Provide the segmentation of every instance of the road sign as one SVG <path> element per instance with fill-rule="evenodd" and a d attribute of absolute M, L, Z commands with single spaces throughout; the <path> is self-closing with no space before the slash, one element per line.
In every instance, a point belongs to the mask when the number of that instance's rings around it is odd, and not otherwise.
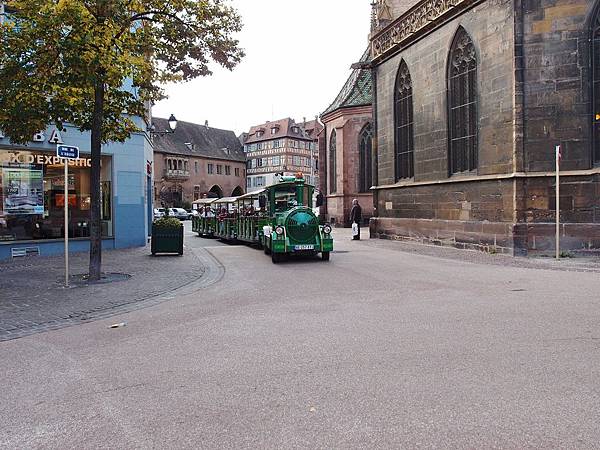
<path fill-rule="evenodd" d="M 68 206 L 69 193 L 68 192 L 68 165 L 66 161 L 64 161 L 64 241 L 65 263 L 65 286 L 69 288 L 69 241 Z M 57 145 L 56 152 L 57 157 L 69 160 L 79 159 L 79 148 L 75 146 Z"/>
<path fill-rule="evenodd" d="M 79 157 L 79 148 L 75 146 L 57 145 L 56 154 L 57 156 L 61 158 L 72 159 L 78 159 Z"/>

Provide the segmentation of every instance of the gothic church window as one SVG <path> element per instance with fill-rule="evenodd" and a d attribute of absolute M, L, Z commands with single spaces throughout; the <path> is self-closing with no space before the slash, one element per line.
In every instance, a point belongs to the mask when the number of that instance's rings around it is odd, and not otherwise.
<path fill-rule="evenodd" d="M 404 60 L 402 60 L 397 74 L 395 90 L 395 114 L 394 118 L 395 122 L 395 173 L 396 181 L 414 177 L 414 148 L 413 125 L 413 113 L 412 82 L 409 70 Z"/>
<path fill-rule="evenodd" d="M 596 164 L 600 163 L 600 4 L 596 8 L 595 16 L 592 22 L 592 52 L 591 56 L 593 89 L 592 96 L 592 108 L 593 150 L 593 162 Z"/>
<path fill-rule="evenodd" d="M 359 177 L 358 182 L 359 192 L 369 192 L 372 185 L 372 126 L 369 122 L 363 129 L 360 134 L 359 141 Z"/>
<path fill-rule="evenodd" d="M 330 138 L 329 153 L 329 187 L 330 193 L 337 193 L 337 169 L 336 165 L 337 159 L 337 151 L 336 132 L 337 131 L 333 130 Z"/>
<path fill-rule="evenodd" d="M 474 45 L 470 37 L 464 29 L 460 28 L 457 32 L 451 47 L 449 60 L 448 75 L 449 135 L 449 168 L 450 174 L 472 171 L 476 170 L 478 161 L 477 124 L 478 120 L 477 113 L 477 58 Z"/>

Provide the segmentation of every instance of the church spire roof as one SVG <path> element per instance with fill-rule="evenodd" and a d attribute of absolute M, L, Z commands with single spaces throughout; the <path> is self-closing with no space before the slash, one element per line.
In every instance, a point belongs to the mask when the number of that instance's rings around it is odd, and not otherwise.
<path fill-rule="evenodd" d="M 370 69 L 360 68 L 355 68 L 352 72 L 346 83 L 333 102 L 321 115 L 325 115 L 342 108 L 358 106 L 364 106 L 371 105 L 373 100 L 372 95 L 372 74 Z M 365 63 L 370 62 L 370 48 L 368 48 L 361 57 L 360 62 Z"/>

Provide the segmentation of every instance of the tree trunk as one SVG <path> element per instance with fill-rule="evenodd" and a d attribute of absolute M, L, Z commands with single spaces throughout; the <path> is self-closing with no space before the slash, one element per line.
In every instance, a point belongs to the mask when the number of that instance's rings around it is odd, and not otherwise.
<path fill-rule="evenodd" d="M 90 244 L 89 279 L 93 281 L 99 280 L 101 276 L 101 247 L 102 243 L 101 236 L 101 197 L 100 186 L 101 164 L 102 130 L 104 111 L 104 84 L 102 79 L 99 75 L 95 83 L 94 92 L 94 106 L 91 131 L 91 187 Z"/>

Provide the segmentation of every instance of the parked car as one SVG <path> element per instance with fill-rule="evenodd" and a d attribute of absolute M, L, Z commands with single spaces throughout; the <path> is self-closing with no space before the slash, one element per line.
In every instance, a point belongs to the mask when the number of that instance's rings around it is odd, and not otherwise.
<path fill-rule="evenodd" d="M 188 220 L 189 216 L 188 212 L 185 209 L 181 208 L 170 208 L 170 210 L 169 215 L 173 217 L 177 218 L 180 220 Z"/>
<path fill-rule="evenodd" d="M 188 219 L 190 220 L 194 217 L 199 215 L 199 214 L 198 210 L 194 209 L 190 210 L 188 210 Z"/>
<path fill-rule="evenodd" d="M 153 216 L 155 220 L 165 216 L 165 209 L 163 208 L 154 208 L 154 212 Z"/>

